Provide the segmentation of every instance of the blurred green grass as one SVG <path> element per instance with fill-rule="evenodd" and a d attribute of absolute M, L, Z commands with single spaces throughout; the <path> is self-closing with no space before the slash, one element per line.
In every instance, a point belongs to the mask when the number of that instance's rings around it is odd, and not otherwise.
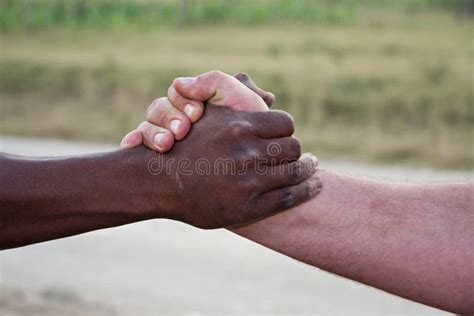
<path fill-rule="evenodd" d="M 239 0 L 220 1 L 216 0 L 186 1 L 134 1 L 112 0 L 42 0 L 38 1 L 18 0 L 8 0 L 4 2 L 0 22 L 0 28 L 4 30 L 33 29 L 43 29 L 60 26 L 72 29 L 99 28 L 122 28 L 153 29 L 170 26 L 227 23 L 232 23 L 248 25 L 262 24 L 274 21 L 280 23 L 284 21 L 317 22 L 323 21 L 336 22 L 342 22 L 352 20 L 356 13 L 357 1 L 320 1 L 320 5 L 315 6 L 313 1 L 305 0 L 298 1 L 276 0 Z"/>
<path fill-rule="evenodd" d="M 474 120 L 473 63 L 474 51 L 473 38 L 472 1 L 351 1 L 149 1 L 72 0 L 68 1 L 4 1 L 0 2 L 0 132 L 13 134 L 119 141 L 121 135 L 135 126 L 143 117 L 146 106 L 155 98 L 164 95 L 173 78 L 218 69 L 230 73 L 248 71 L 259 85 L 277 94 L 276 108 L 290 111 L 297 123 L 297 134 L 303 141 L 306 149 L 326 157 L 343 156 L 354 159 L 387 163 L 406 163 L 454 168 L 474 168 L 473 146 Z"/>
<path fill-rule="evenodd" d="M 0 15 L 0 29 L 5 31 L 49 29 L 57 27 L 65 27 L 71 29 L 100 28 L 123 28 L 154 29 L 167 26 L 174 26 L 212 24 L 221 24 L 258 25 L 271 23 L 279 24 L 283 22 L 314 23 L 328 22 L 333 23 L 345 23 L 354 21 L 359 15 L 360 10 L 369 7 L 387 7 L 402 9 L 407 11 L 418 10 L 428 7 L 455 10 L 459 12 L 470 11 L 474 10 L 474 2 L 470 0 L 321 0 L 300 0 L 296 1 L 282 0 L 182 0 L 178 1 L 168 0 L 155 1 L 95 0 L 2 0 Z"/>

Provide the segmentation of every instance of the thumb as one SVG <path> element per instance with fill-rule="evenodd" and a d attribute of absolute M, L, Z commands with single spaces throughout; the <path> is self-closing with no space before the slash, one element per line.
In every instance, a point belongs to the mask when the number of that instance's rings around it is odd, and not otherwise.
<path fill-rule="evenodd" d="M 191 100 L 206 101 L 214 105 L 221 106 L 226 106 L 238 111 L 259 111 L 268 110 L 267 106 L 261 97 L 256 93 L 248 88 L 242 83 L 234 77 L 219 71 L 213 71 L 194 77 L 178 78 L 174 80 L 173 85 L 176 91 L 182 96 Z"/>

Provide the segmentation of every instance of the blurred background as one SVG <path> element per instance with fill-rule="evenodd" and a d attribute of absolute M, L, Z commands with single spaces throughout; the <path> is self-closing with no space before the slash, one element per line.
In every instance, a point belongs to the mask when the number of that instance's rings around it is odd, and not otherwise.
<path fill-rule="evenodd" d="M 322 166 L 349 173 L 401 181 L 473 180 L 474 94 L 473 90 L 474 32 L 474 0 L 297 0 L 184 0 L 178 1 L 68 0 L 0 0 L 0 151 L 36 155 L 76 154 L 115 148 L 123 135 L 143 120 L 145 110 L 152 100 L 165 94 L 174 77 L 195 75 L 215 69 L 229 73 L 248 72 L 261 87 L 276 93 L 276 108 L 290 112 L 296 120 L 298 138 L 302 139 L 305 149 L 319 155 Z M 0 253 L 0 315 L 123 315 L 256 313 L 283 314 L 435 314 L 440 312 L 328 274 L 304 265 L 223 231 L 203 232 L 178 223 L 156 220 Z"/>
<path fill-rule="evenodd" d="M 27 135 L 115 142 L 143 118 L 145 109 L 154 98 L 164 95 L 174 77 L 194 75 L 216 69 L 232 74 L 241 71 L 249 73 L 258 84 L 277 95 L 276 108 L 291 112 L 297 123 L 297 133 L 307 148 L 322 157 L 343 156 L 355 160 L 464 169 L 474 167 L 472 144 L 474 117 L 473 62 L 474 0 L 332 0 L 324 1 L 252 0 L 230 1 L 202 0 L 163 1 L 83 0 L 0 0 L 0 133 L 5 134 Z"/>

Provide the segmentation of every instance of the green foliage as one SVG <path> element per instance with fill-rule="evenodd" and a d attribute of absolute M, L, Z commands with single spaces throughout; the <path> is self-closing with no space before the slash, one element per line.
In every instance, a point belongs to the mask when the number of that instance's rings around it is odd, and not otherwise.
<path fill-rule="evenodd" d="M 286 0 L 233 0 L 221 1 L 217 0 L 145 1 L 103 0 L 2 0 L 0 4 L 0 30 L 7 31 L 37 30 L 58 27 L 74 29 L 97 28 L 124 28 L 153 29 L 168 27 L 205 24 L 222 23 L 245 25 L 251 25 L 272 24 L 286 22 L 309 23 L 348 23 L 357 19 L 359 11 L 366 6 L 379 7 L 421 8 L 435 6 L 443 8 L 456 8 L 466 11 L 472 10 L 474 1 L 468 0 L 447 1 L 433 0 L 411 0 L 383 1 L 367 0 L 363 1 L 349 0 L 321 0 L 317 1 L 307 0 L 290 1 Z"/>

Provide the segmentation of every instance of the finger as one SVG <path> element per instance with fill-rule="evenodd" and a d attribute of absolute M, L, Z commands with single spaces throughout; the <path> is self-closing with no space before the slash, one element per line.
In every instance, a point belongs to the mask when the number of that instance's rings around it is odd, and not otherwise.
<path fill-rule="evenodd" d="M 229 107 L 237 111 L 260 111 L 269 110 L 264 101 L 254 92 L 249 89 L 234 77 L 219 71 L 213 71 L 194 77 L 178 78 L 174 80 L 173 85 L 177 92 L 184 97 L 192 100 L 205 101 L 211 104 Z"/>
<path fill-rule="evenodd" d="M 294 122 L 292 117 L 288 113 L 281 111 L 277 111 L 274 110 L 270 111 L 266 111 L 248 112 L 247 116 L 252 125 L 252 130 L 254 134 L 262 138 L 273 138 L 291 136 L 294 132 Z"/>
<path fill-rule="evenodd" d="M 238 73 L 233 76 L 242 83 L 248 88 L 254 92 L 258 95 L 264 100 L 268 107 L 271 107 L 275 100 L 275 97 L 273 93 L 264 90 L 258 87 L 247 73 Z"/>
<path fill-rule="evenodd" d="M 180 95 L 176 90 L 172 84 L 168 90 L 167 96 L 169 100 L 175 108 L 179 109 L 181 112 L 185 113 L 189 120 L 193 123 L 200 119 L 204 111 L 204 106 L 203 102 L 195 100 L 191 100 Z"/>
<path fill-rule="evenodd" d="M 219 71 L 212 71 L 195 77 L 188 77 L 176 78 L 172 84 L 180 95 L 186 98 L 202 101 L 207 101 L 213 98 L 217 93 L 220 86 L 241 85 L 241 83 L 233 77 Z"/>
<path fill-rule="evenodd" d="M 316 172 L 316 174 L 304 181 L 296 185 L 276 189 L 265 193 L 260 196 L 258 203 L 262 210 L 262 216 L 271 215 L 277 212 L 292 208 L 300 204 L 309 200 L 322 191 L 322 183 Z"/>
<path fill-rule="evenodd" d="M 169 130 L 172 132 L 176 140 L 180 140 L 184 138 L 190 130 L 191 124 L 187 116 L 173 106 L 170 102 L 167 97 L 163 97 L 153 101 L 153 102 L 149 107 L 146 113 L 146 119 L 151 123 Z"/>
<path fill-rule="evenodd" d="M 264 188 L 269 191 L 284 187 L 297 185 L 297 184 L 301 183 L 313 175 L 316 171 L 318 167 L 318 159 L 313 155 L 308 153 L 301 156 L 299 160 L 291 162 L 272 166 L 268 166 L 264 173 L 265 177 L 265 181 Z"/>
<path fill-rule="evenodd" d="M 301 146 L 300 142 L 296 137 L 290 136 L 291 137 L 286 137 L 270 139 L 260 139 L 259 144 L 261 149 L 259 158 L 261 158 L 262 164 L 269 165 L 276 165 L 290 162 L 295 161 L 299 159 L 301 155 Z"/>
<path fill-rule="evenodd" d="M 169 151 L 172 147 L 174 143 L 174 139 L 173 135 L 170 131 L 165 128 L 151 124 L 150 122 L 145 121 L 140 124 L 137 129 L 142 135 L 143 143 L 148 147 L 153 150 L 163 153 Z"/>
<path fill-rule="evenodd" d="M 132 148 L 142 144 L 142 134 L 137 130 L 133 130 L 124 136 L 120 144 L 121 149 L 122 148 Z"/>

